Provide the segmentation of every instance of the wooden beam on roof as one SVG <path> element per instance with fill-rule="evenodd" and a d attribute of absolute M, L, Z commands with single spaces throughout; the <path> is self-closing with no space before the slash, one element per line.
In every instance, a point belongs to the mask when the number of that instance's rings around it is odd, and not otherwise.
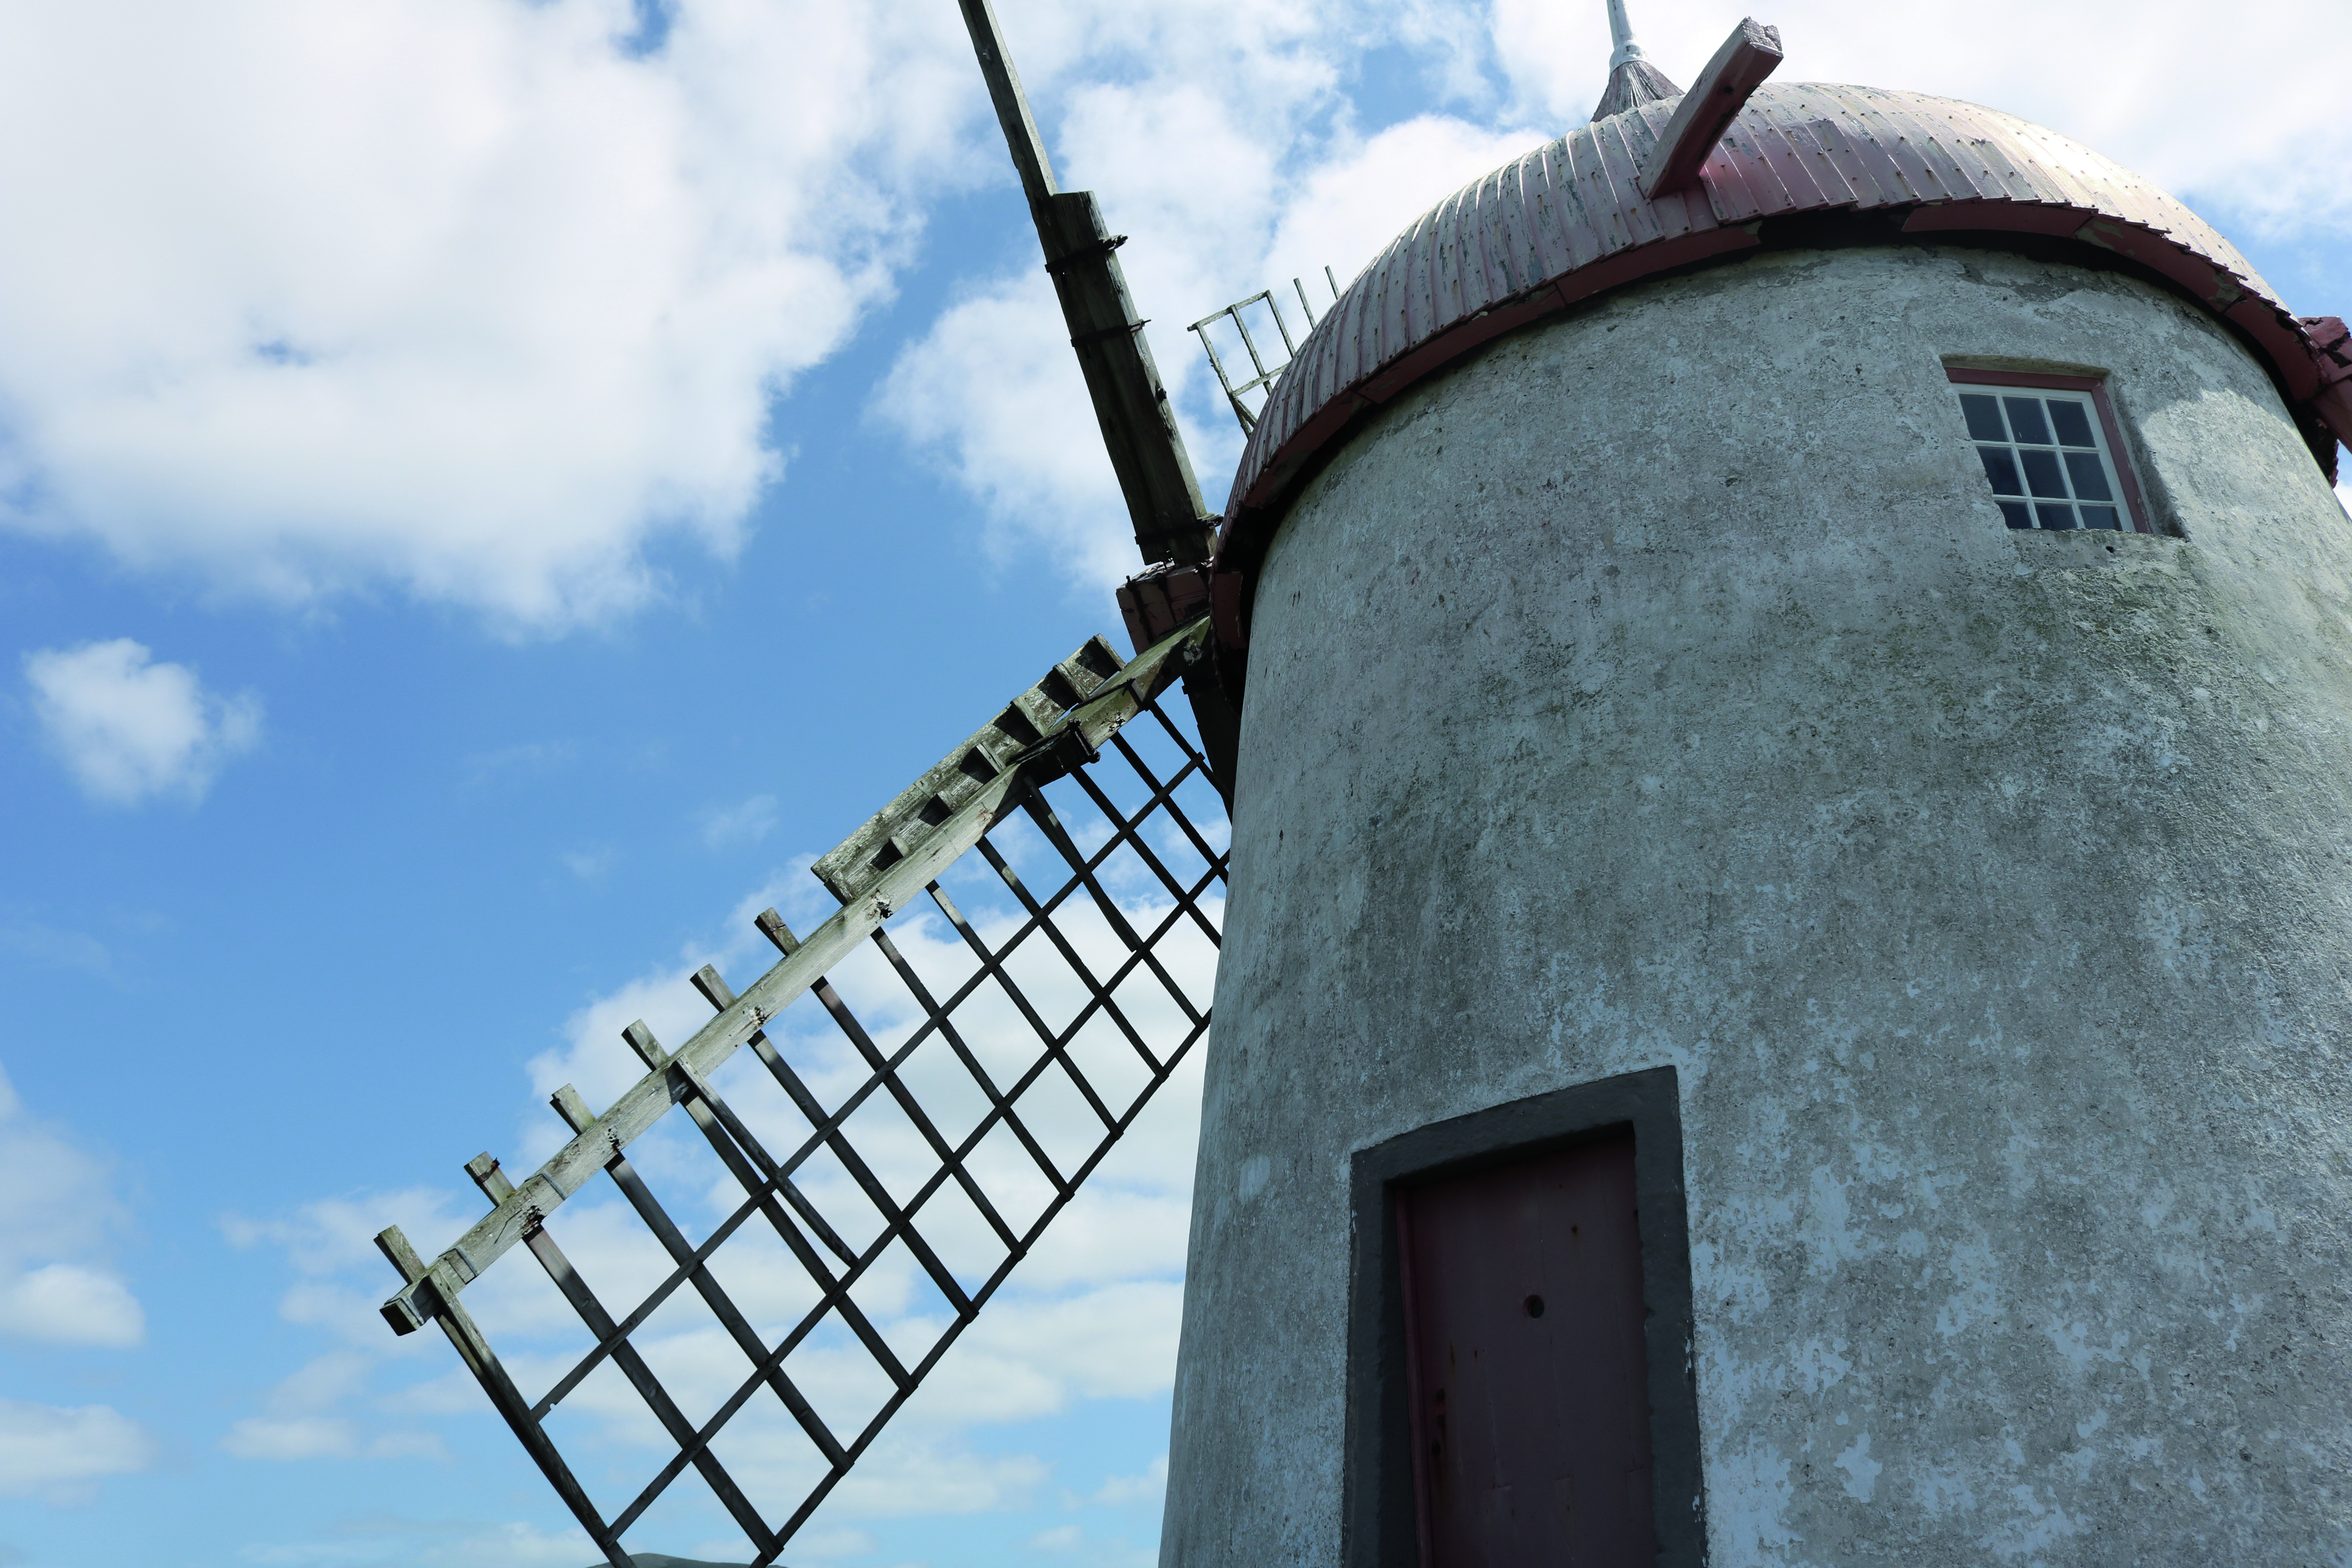
<path fill-rule="evenodd" d="M 1643 195 L 1652 199 L 1694 184 L 1706 160 L 1754 92 L 1782 61 L 1783 54 L 1779 30 L 1748 17 L 1737 26 L 1683 98 L 1637 175 Z"/>

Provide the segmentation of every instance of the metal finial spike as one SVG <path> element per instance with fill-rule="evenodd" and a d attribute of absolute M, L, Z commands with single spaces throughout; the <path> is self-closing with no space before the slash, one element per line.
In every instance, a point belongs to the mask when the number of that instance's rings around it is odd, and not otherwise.
<path fill-rule="evenodd" d="M 1643 51 L 1634 38 L 1623 0 L 1607 0 L 1607 10 L 1612 36 L 1612 52 L 1608 64 L 1612 71 L 1629 61 L 1643 58 Z"/>
<path fill-rule="evenodd" d="M 1678 96 L 1683 90 L 1649 63 L 1634 38 L 1623 0 L 1606 0 L 1612 43 L 1608 85 L 1591 117 L 1597 122 L 1646 102 Z"/>

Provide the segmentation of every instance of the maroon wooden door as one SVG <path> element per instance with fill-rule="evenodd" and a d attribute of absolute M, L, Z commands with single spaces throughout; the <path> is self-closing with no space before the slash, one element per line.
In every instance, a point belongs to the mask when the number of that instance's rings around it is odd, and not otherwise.
<path fill-rule="evenodd" d="M 1631 1132 L 1399 1190 L 1397 1206 L 1420 1536 L 1423 1568 L 1649 1568 L 1654 1557 L 1646 1365 L 1633 1139 Z"/>

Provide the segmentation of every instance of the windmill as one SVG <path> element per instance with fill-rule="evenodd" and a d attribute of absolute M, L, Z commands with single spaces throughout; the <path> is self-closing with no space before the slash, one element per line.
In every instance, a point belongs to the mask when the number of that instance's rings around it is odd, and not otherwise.
<path fill-rule="evenodd" d="M 571 1138 L 520 1183 L 486 1152 L 466 1165 L 490 1210 L 429 1262 L 393 1226 L 376 1238 L 403 1281 L 381 1310 L 395 1334 L 436 1324 L 546 1479 L 614 1568 L 631 1568 L 624 1536 L 690 1473 L 770 1563 L 866 1452 L 1206 1032 L 1225 862 L 1213 823 L 1230 801 L 1237 718 L 1213 672 L 1207 567 L 1213 529 L 1116 257 L 1119 246 L 1092 194 L 1059 190 L 988 0 L 961 0 L 1128 507 L 1145 568 L 1118 593 L 1134 657 L 1097 637 L 1061 660 L 812 868 L 843 907 L 803 939 L 772 908 L 755 921 L 777 961 L 740 991 L 709 965 L 691 978 L 715 1016 L 675 1047 L 638 1022 L 623 1031 L 645 1074 L 601 1111 L 568 1085 L 551 1098 Z M 466 1291 L 527 1252 L 579 1321 L 579 1352 L 534 1378 L 509 1369 L 467 1304 Z M 589 1397 L 620 1401 L 672 1450 L 627 1489 L 607 1495 L 566 1457 L 565 1418 Z M 698 1236 L 631 1147 L 678 1109 L 732 1187 L 732 1209 Z M 614 1287 L 564 1250 L 562 1208 L 601 1173 L 625 1203 L 652 1262 Z M 723 1389 L 688 1388 L 650 1342 L 683 1314 L 737 1352 Z M 886 1331 L 870 1301 L 909 1282 L 932 1308 Z M 966 910 L 945 883 L 969 872 L 991 886 L 998 915 Z M 835 1037 L 824 1072 L 797 1025 L 814 1017 Z M 752 1305 L 744 1279 L 791 1279 Z"/>
<path fill-rule="evenodd" d="M 1206 514 L 1094 198 L 1057 190 L 986 0 L 961 0 L 1147 565 L 1119 594 L 1136 656 L 1090 641 L 817 864 L 843 908 L 805 940 L 760 916 L 782 960 L 739 994 L 709 969 L 694 979 L 718 1016 L 675 1051 L 633 1026 L 646 1077 L 603 1114 L 559 1091 L 572 1142 L 521 1185 L 475 1162 L 491 1212 L 429 1266 L 389 1231 L 397 1331 L 436 1321 L 613 1563 L 624 1532 L 691 1468 L 772 1563 L 1210 1025 L 1205 972 L 1218 971 L 1161 1550 L 1167 1563 L 1705 1562 L 1779 1539 L 1808 1557 L 1964 1561 L 2069 1521 L 2116 1561 L 2339 1557 L 2352 1313 L 2336 1286 L 2352 1170 L 2326 1131 L 2352 1124 L 2340 1063 L 2352 738 L 2352 532 L 2329 486 L 2352 423 L 2352 338 L 2340 318 L 2293 317 L 2242 254 L 2182 204 L 2086 147 L 1999 110 L 1916 92 L 1777 81 L 1780 34 L 1744 18 L 1681 93 L 1644 58 L 1614 0 L 1610 82 L 1592 121 L 1475 181 L 1411 225 L 1274 364 L 1212 362 L 1248 438 L 1223 521 Z M 588 1349 L 531 1400 L 498 1361 L 459 1294 L 520 1244 L 583 1324 Z M 551 1426 L 595 1378 L 663 1429 L 674 1456 L 609 1510 L 568 1468 Z M 607 1308 L 556 1242 L 561 1205 L 604 1169 L 637 1216 L 656 1266 L 631 1301 Z M 680 1230 L 627 1148 L 677 1104 L 743 1196 L 698 1240 Z M 730 1387 L 688 1409 L 640 1331 L 682 1302 L 737 1356 Z M 1226 858 L 1200 826 L 1241 759 L 1251 771 L 1231 853 L 1250 940 L 1218 950 Z M 803 1281 L 798 1314 L 778 1330 L 743 1310 L 732 1270 L 752 1247 Z M 897 1343 L 860 1295 L 886 1266 L 940 1302 L 921 1344 Z M 908 911 L 922 903 L 969 958 L 940 984 L 919 973 Z M 948 885 L 974 849 L 1011 912 L 976 919 Z M 793 1032 L 812 1013 L 847 1044 L 821 1084 Z M 869 1029 L 850 994 L 873 978 L 898 987 L 900 1029 Z M 1030 1106 L 1053 1091 L 1095 1119 L 1074 1148 Z M 1009 1066 L 977 1026 L 995 1005 L 1034 1041 Z M 800 1123 L 773 1152 L 744 1110 L 755 1090 Z M 849 1363 L 866 1374 L 854 1424 L 835 1414 Z"/>

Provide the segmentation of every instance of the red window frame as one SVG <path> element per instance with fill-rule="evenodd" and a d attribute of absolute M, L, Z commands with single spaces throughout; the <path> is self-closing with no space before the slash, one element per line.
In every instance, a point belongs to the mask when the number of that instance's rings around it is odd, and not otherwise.
<path fill-rule="evenodd" d="M 2106 389 L 2105 379 L 2038 373 L 1997 371 L 1947 366 L 1948 380 L 1955 384 L 2064 391 L 2088 395 L 2096 412 L 2134 531 L 2148 536 L 2157 533 L 2145 504 Z"/>

